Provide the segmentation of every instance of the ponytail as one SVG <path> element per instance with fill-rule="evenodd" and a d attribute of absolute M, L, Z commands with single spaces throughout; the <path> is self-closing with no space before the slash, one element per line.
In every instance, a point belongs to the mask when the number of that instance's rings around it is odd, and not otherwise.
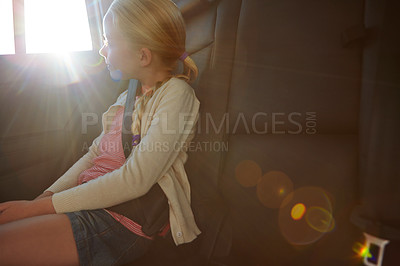
<path fill-rule="evenodd" d="M 195 63 L 191 57 L 187 56 L 186 57 L 182 62 L 183 62 L 183 73 L 181 74 L 175 75 L 175 77 L 182 79 L 189 83 L 192 83 L 197 78 L 198 74 L 198 69 Z"/>
<path fill-rule="evenodd" d="M 144 94 L 140 95 L 136 102 L 135 101 L 135 106 L 134 111 L 132 115 L 132 120 L 133 122 L 131 126 L 131 131 L 140 136 L 140 132 L 142 117 L 146 105 L 157 89 L 170 79 L 173 76 L 169 76 L 166 80 L 157 82 L 156 86 L 153 87 Z M 197 78 L 198 74 L 198 69 L 194 61 L 187 55 L 183 62 L 183 73 L 181 74 L 174 75 L 174 77 L 182 79 L 191 84 Z M 138 144 L 140 140 L 135 140 L 136 144 Z"/>

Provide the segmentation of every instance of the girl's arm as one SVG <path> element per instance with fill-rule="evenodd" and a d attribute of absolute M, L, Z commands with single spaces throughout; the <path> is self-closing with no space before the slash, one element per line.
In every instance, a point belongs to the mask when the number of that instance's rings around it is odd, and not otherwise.
<path fill-rule="evenodd" d="M 52 196 L 55 192 L 62 191 L 77 185 L 77 179 L 81 171 L 82 171 L 88 168 L 92 165 L 91 161 L 97 154 L 97 150 L 98 144 L 103 134 L 103 131 L 92 143 L 87 153 L 82 157 L 62 176 L 50 187 L 47 189 L 40 195 L 32 201 L 22 200 L 0 203 L 0 225 L 17 220 L 35 216 L 56 213 L 52 201 Z"/>
<path fill-rule="evenodd" d="M 35 198 L 34 200 L 36 200 L 47 197 L 52 196 L 54 193 L 50 191 L 44 191 L 44 192 Z"/>
<path fill-rule="evenodd" d="M 11 201 L 0 203 L 0 225 L 8 223 L 14 221 L 30 217 L 49 214 L 54 214 L 56 213 L 52 203 L 52 196 L 30 201 L 25 200 Z"/>
<path fill-rule="evenodd" d="M 103 130 L 100 135 L 95 139 L 93 140 L 92 144 L 89 148 L 87 153 L 83 156 L 71 167 L 59 178 L 36 199 L 44 197 L 44 193 L 50 194 L 48 192 L 54 193 L 52 194 L 77 186 L 79 174 L 83 171 L 91 167 L 92 165 L 92 159 L 96 157 L 98 154 L 97 150 L 100 140 L 104 133 Z"/>
<path fill-rule="evenodd" d="M 199 117 L 199 107 L 200 103 L 196 97 L 192 88 L 188 86 L 176 86 L 166 90 L 158 105 L 147 133 L 135 147 L 124 165 L 120 168 L 79 186 L 57 193 L 52 196 L 54 207 L 57 213 L 69 212 L 87 209 L 107 208 L 139 197 L 147 193 L 154 184 L 162 178 L 171 167 L 181 150 L 178 146 L 185 143 L 189 135 L 193 135 L 196 123 Z M 160 145 L 158 150 L 155 145 Z"/>

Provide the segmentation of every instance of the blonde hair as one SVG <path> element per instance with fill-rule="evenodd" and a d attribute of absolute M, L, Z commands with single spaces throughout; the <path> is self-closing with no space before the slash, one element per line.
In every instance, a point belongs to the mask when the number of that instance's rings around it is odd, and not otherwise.
<path fill-rule="evenodd" d="M 146 47 L 153 53 L 157 54 L 160 58 L 162 62 L 170 73 L 176 68 L 180 58 L 185 51 L 186 34 L 185 25 L 182 15 L 178 7 L 170 0 L 115 0 L 111 5 L 108 11 L 112 16 L 114 25 L 122 32 L 128 41 L 132 43 L 134 47 Z M 198 74 L 198 69 L 194 61 L 188 55 L 183 61 L 183 73 L 169 76 L 166 80 L 158 82 L 155 86 L 139 97 L 135 103 L 135 109 L 132 115 L 133 124 L 131 129 L 134 134 L 140 134 L 140 126 L 145 106 L 158 88 L 173 76 L 184 80 L 189 83 L 195 80 Z"/>

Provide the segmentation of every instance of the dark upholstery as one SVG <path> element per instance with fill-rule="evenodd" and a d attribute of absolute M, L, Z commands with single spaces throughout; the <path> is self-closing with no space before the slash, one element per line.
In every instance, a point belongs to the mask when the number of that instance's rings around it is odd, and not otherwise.
<path fill-rule="evenodd" d="M 237 35 L 236 50 L 227 111 L 230 115 L 229 148 L 224 165 L 220 188 L 231 209 L 233 228 L 233 243 L 231 265 L 344 265 L 353 255 L 352 247 L 356 232 L 349 221 L 349 214 L 355 199 L 357 174 L 358 124 L 361 59 L 361 46 L 342 47 L 340 35 L 349 27 L 363 22 L 363 1 L 271 1 L 243 0 L 242 4 Z M 314 244 L 297 248 L 287 242 L 282 235 L 278 223 L 278 210 L 265 208 L 257 198 L 255 188 L 243 188 L 235 179 L 235 167 L 243 160 L 254 160 L 261 168 L 263 174 L 274 169 L 286 173 L 292 181 L 295 189 L 307 186 L 316 186 L 329 192 L 334 200 L 333 213 L 337 226 Z M 307 111 L 316 114 L 316 134 L 307 134 Z M 241 122 L 235 129 L 235 122 L 241 114 L 245 116 L 246 123 Z M 252 119 L 257 112 L 267 113 L 257 118 L 252 127 Z M 297 113 L 293 118 L 297 124 L 289 120 L 290 113 Z M 266 127 L 266 133 L 257 133 Z M 274 129 L 272 123 L 280 121 Z M 245 123 L 250 129 L 246 132 Z"/>
<path fill-rule="evenodd" d="M 395 0 L 365 0 L 365 26 L 369 32 L 363 54 L 363 73 L 360 115 L 359 164 L 360 168 L 359 175 L 359 193 L 360 205 L 355 208 L 351 217 L 354 224 L 369 234 L 390 241 L 385 247 L 382 265 L 397 265 L 400 246 L 400 143 L 398 137 L 400 133 L 400 49 L 400 37 L 399 33 L 400 23 L 399 11 L 400 7 L 400 2 Z"/>

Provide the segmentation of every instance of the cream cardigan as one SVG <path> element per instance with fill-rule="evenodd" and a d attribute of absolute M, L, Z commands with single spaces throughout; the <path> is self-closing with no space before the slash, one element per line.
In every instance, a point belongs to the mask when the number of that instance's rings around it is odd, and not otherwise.
<path fill-rule="evenodd" d="M 201 233 L 195 222 L 190 203 L 190 186 L 184 166 L 188 156 L 186 149 L 194 136 L 199 114 L 199 102 L 192 87 L 182 80 L 174 77 L 165 83 L 156 91 L 147 104 L 142 117 L 141 130 L 141 142 L 134 147 L 131 153 L 122 167 L 77 187 L 78 177 L 81 172 L 92 166 L 92 159 L 97 156 L 97 149 L 101 138 L 109 129 L 118 107 L 125 104 L 127 94 L 127 90 L 120 94 L 117 100 L 102 116 L 103 131 L 93 142 L 86 154 L 82 157 L 67 171 L 46 190 L 55 193 L 52 198 L 53 205 L 57 213 L 61 213 L 110 207 L 144 195 L 149 191 L 153 184 L 158 183 L 168 198 L 171 232 L 176 245 L 191 242 Z"/>

